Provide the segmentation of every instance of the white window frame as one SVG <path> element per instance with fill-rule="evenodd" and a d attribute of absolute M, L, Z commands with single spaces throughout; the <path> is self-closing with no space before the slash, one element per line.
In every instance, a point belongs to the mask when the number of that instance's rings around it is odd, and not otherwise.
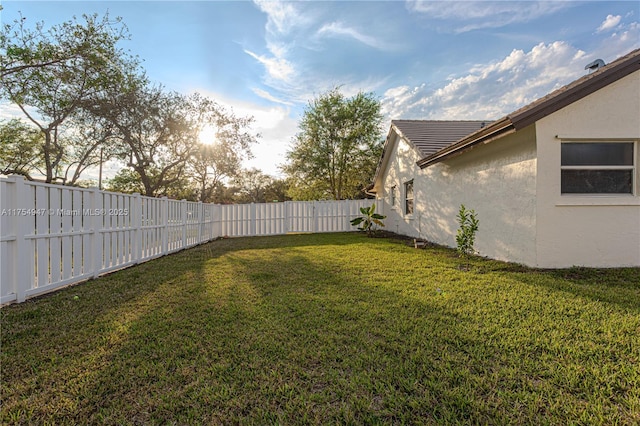
<path fill-rule="evenodd" d="M 638 195 L 639 187 L 638 181 L 640 178 L 638 163 L 640 144 L 639 140 L 629 139 L 600 139 L 596 138 L 590 139 L 575 139 L 561 139 L 561 145 L 575 143 L 597 143 L 601 144 L 606 143 L 631 143 L 633 146 L 633 152 L 632 156 L 633 164 L 620 166 L 610 165 L 596 166 L 598 165 L 563 166 L 561 155 L 560 158 L 560 171 L 565 170 L 631 170 L 632 180 L 632 184 L 631 193 L 561 193 L 561 197 L 632 197 Z M 562 179 L 560 172 L 560 180 Z"/>
<path fill-rule="evenodd" d="M 414 181 L 412 178 L 411 180 L 404 182 L 404 214 L 407 216 L 412 216 L 415 210 L 415 194 Z M 408 197 L 408 188 L 409 184 L 411 187 L 411 198 Z M 411 212 L 408 211 L 408 202 L 411 201 Z"/>
<path fill-rule="evenodd" d="M 390 193 L 389 191 L 390 198 L 390 202 L 391 208 L 395 208 L 396 207 L 397 197 L 397 185 L 394 185 L 390 187 Z"/>

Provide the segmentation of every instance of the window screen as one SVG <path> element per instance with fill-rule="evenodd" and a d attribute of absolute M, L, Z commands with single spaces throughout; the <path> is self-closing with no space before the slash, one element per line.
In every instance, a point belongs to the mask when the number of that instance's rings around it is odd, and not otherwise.
<path fill-rule="evenodd" d="M 412 214 L 414 210 L 414 199 L 413 184 L 413 180 L 410 181 L 405 183 L 405 214 Z"/>
<path fill-rule="evenodd" d="M 632 194 L 635 170 L 634 159 L 634 142 L 598 142 L 588 143 L 569 142 L 561 144 L 561 194 Z"/>

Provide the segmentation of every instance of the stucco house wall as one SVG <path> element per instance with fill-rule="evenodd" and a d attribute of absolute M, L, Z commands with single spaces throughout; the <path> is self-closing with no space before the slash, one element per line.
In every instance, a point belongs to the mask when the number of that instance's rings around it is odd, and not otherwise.
<path fill-rule="evenodd" d="M 456 217 L 461 204 L 476 211 L 479 224 L 475 247 L 480 255 L 530 265 L 535 264 L 536 190 L 536 175 L 535 136 L 534 127 L 530 127 L 489 144 L 477 147 L 464 154 L 433 165 L 422 170 L 425 179 L 421 179 L 420 198 L 416 203 L 424 204 L 424 213 L 420 219 L 421 237 L 451 247 L 456 247 L 455 235 L 459 226 Z"/>
<path fill-rule="evenodd" d="M 502 260 L 508 260 L 531 265 L 535 264 L 535 201 L 536 181 L 535 134 L 533 126 L 488 145 L 477 147 L 464 155 L 452 158 L 421 170 L 416 164 L 420 157 L 417 151 L 405 140 L 396 136 L 383 180 L 384 192 L 377 195 L 384 199 L 385 229 L 401 234 L 420 238 L 451 247 L 456 247 L 455 236 L 459 226 L 456 217 L 461 204 L 476 211 L 480 222 L 476 246 L 479 254 Z M 404 215 L 404 183 L 414 179 L 414 214 Z M 390 188 L 397 187 L 395 205 L 391 206 Z"/>
<path fill-rule="evenodd" d="M 537 175 L 537 233 L 536 238 L 537 264 L 541 267 L 561 267 L 580 266 L 603 267 L 640 266 L 640 145 L 640 72 L 635 72 L 571 104 L 536 122 L 536 134 L 538 150 Z M 561 142 L 575 140 L 611 141 L 616 139 L 635 141 L 635 162 L 636 170 L 634 195 L 562 195 L 560 190 Z"/>
<path fill-rule="evenodd" d="M 419 237 L 418 223 L 415 219 L 420 216 L 422 207 L 421 203 L 416 203 L 416 212 L 412 215 L 404 215 L 404 183 L 414 179 L 414 199 L 418 199 L 417 189 L 420 185 L 419 181 L 424 178 L 420 173 L 420 169 L 415 163 L 421 158 L 417 150 L 401 137 L 395 135 L 392 143 L 389 161 L 383 179 L 383 191 L 378 193 L 376 197 L 384 199 L 384 213 L 387 217 L 384 221 L 386 230 L 407 236 Z M 397 187 L 395 204 L 392 206 L 390 191 L 393 186 Z"/>
<path fill-rule="evenodd" d="M 640 48 L 511 113 L 456 140 L 446 139 L 447 134 L 427 133 L 442 143 L 435 150 L 425 151 L 425 134 L 419 132 L 398 136 L 408 124 L 397 121 L 390 131 L 388 142 L 372 187 L 379 198 L 384 198 L 388 230 L 454 247 L 458 226 L 456 215 L 461 204 L 477 212 L 479 227 L 475 247 L 480 255 L 542 268 L 564 268 L 574 266 L 605 267 L 640 266 Z M 561 194 L 562 143 L 622 142 L 633 144 L 633 187 L 630 194 Z M 588 169 L 590 178 L 578 177 L 576 191 L 589 190 L 589 185 L 598 185 L 593 170 L 611 170 L 613 166 L 581 165 L 582 158 L 566 169 Z M 404 183 L 412 179 L 414 183 L 414 214 L 404 215 Z M 612 161 L 614 169 L 629 171 L 627 150 L 623 166 L 607 153 L 598 153 L 595 163 Z M 395 206 L 389 207 L 391 186 L 397 187 Z M 433 132 L 426 121 L 424 131 Z M 600 177 L 612 177 L 605 172 Z M 417 129 L 414 122 L 409 130 Z"/>

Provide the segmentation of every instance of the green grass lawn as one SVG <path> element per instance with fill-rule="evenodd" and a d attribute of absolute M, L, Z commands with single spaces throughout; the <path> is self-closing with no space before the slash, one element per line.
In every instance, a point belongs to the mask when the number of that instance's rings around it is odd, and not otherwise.
<path fill-rule="evenodd" d="M 399 240 L 348 233 L 229 239 L 217 241 L 20 304 L 1 308 L 1 424 L 419 424 L 640 424 L 640 269 L 542 271 L 476 258 L 465 271 L 453 250 L 432 247 L 419 251 Z"/>

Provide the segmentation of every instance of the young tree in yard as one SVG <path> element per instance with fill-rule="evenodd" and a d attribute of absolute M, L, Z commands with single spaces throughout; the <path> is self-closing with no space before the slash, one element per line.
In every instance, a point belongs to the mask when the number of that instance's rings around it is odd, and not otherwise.
<path fill-rule="evenodd" d="M 65 178 L 60 174 L 65 168 L 65 159 L 71 158 L 69 140 L 64 137 L 65 126 L 89 99 L 102 96 L 106 87 L 120 85 L 124 71 L 138 67 L 137 61 L 120 49 L 117 44 L 127 36 L 126 30 L 119 20 L 110 20 L 108 14 L 100 19 L 97 15 L 84 16 L 84 23 L 74 19 L 46 30 L 41 22 L 32 29 L 26 27 L 26 18 L 4 26 L 0 38 L 1 66 L 0 71 L 3 82 L 0 88 L 0 94 L 21 109 L 27 119 L 39 129 L 43 136 L 41 148 L 43 169 L 46 183 Z M 89 158 L 81 155 L 76 159 Z"/>
<path fill-rule="evenodd" d="M 336 88 L 321 95 L 310 102 L 299 125 L 300 132 L 294 137 L 292 149 L 287 153 L 287 163 L 282 169 L 293 184 L 289 189 L 289 195 L 296 199 L 342 199 L 363 198 L 363 189 L 371 182 L 382 148 L 380 133 L 381 118 L 380 103 L 371 93 L 367 94 L 361 92 L 350 98 L 346 97 Z"/>

